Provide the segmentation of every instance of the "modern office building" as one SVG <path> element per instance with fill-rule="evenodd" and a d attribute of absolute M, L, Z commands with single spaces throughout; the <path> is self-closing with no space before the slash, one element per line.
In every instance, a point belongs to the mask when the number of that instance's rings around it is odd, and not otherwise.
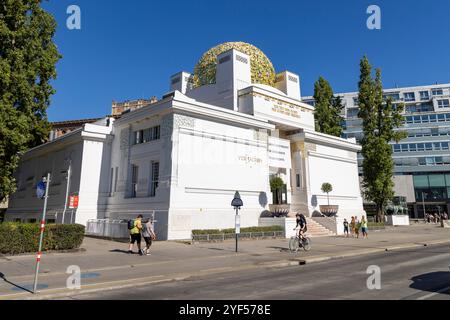
<path fill-rule="evenodd" d="M 407 132 L 408 137 L 400 142 L 392 144 L 395 167 L 395 177 L 394 177 L 396 196 L 406 197 L 411 217 L 421 219 L 424 215 L 424 210 L 429 213 L 450 212 L 450 84 L 436 84 L 424 86 L 397 88 L 385 90 L 385 97 L 391 97 L 396 104 L 401 103 L 405 105 L 405 121 L 402 130 Z M 358 117 L 358 92 L 336 94 L 342 97 L 345 107 L 345 130 L 344 137 L 349 138 L 354 137 L 358 142 L 363 138 L 362 121 Z M 304 97 L 303 102 L 314 105 L 314 97 Z M 362 159 L 359 154 L 360 174 Z"/>
<path fill-rule="evenodd" d="M 179 72 L 170 78 L 170 91 L 158 101 L 125 113 L 118 119 L 111 117 L 83 126 L 48 143 L 28 151 L 23 157 L 17 173 L 18 191 L 12 196 L 6 220 L 37 220 L 43 203 L 36 197 L 35 186 L 44 174 L 51 172 L 49 207 L 52 219 L 59 223 L 75 222 L 85 224 L 91 219 L 129 219 L 141 213 L 153 212 L 157 221 L 156 229 L 160 239 L 190 239 L 192 229 L 213 229 L 234 227 L 235 213 L 230 203 L 236 191 L 240 192 L 244 205 L 241 211 L 241 226 L 258 226 L 260 217 L 269 210 L 274 198 L 270 186 L 270 179 L 277 176 L 283 180 L 284 186 L 280 202 L 294 213 L 300 211 L 311 217 L 327 204 L 327 195 L 321 191 L 322 184 L 327 182 L 333 184 L 333 191 L 329 195 L 330 204 L 339 206 L 338 214 L 341 219 L 357 214 L 364 215 L 363 203 L 359 186 L 357 155 L 360 147 L 354 138 L 345 139 L 314 132 L 314 108 L 301 101 L 299 76 L 289 71 L 276 73 L 269 59 L 257 47 L 241 42 L 232 42 L 217 46 L 205 53 L 193 73 Z M 78 196 L 78 207 L 69 213 L 63 211 L 66 195 Z M 70 184 L 66 178 L 70 171 Z"/>

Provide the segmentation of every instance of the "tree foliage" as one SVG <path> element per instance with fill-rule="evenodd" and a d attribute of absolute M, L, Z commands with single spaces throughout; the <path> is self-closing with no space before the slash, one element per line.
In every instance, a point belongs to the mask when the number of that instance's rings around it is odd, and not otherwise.
<path fill-rule="evenodd" d="M 326 193 L 327 194 L 328 206 L 329 204 L 329 193 L 333 191 L 333 188 L 331 184 L 329 183 L 323 183 L 321 188 L 322 192 Z"/>
<path fill-rule="evenodd" d="M 54 18 L 41 7 L 41 0 L 2 0 L 0 4 L 0 200 L 15 191 L 14 171 L 17 167 L 21 154 L 28 149 L 46 141 L 50 128 L 47 118 L 46 110 L 50 102 L 50 98 L 54 91 L 50 83 L 51 80 L 56 78 L 56 70 L 55 66 L 60 57 L 56 46 L 53 41 L 56 25 Z"/>
<path fill-rule="evenodd" d="M 334 97 L 333 91 L 328 81 L 321 77 L 315 82 L 314 87 L 315 111 L 315 115 L 316 131 L 340 137 L 343 130 L 342 125 L 343 117 L 340 115 L 343 108 L 342 99 L 338 96 Z"/>
<path fill-rule="evenodd" d="M 392 157 L 392 146 L 389 144 L 392 140 L 397 142 L 406 137 L 405 133 L 396 129 L 402 126 L 404 120 L 402 113 L 404 107 L 402 104 L 394 106 L 391 98 L 384 99 L 381 77 L 381 70 L 377 68 L 375 78 L 372 78 L 372 68 L 366 56 L 360 61 L 359 102 L 359 116 L 362 120 L 363 132 L 362 146 L 363 166 L 363 181 L 362 185 L 366 199 L 372 201 L 376 204 L 378 218 L 382 219 L 384 215 L 384 209 L 388 201 L 392 199 L 394 195 L 393 186 L 394 188 L 393 175 L 394 163 Z"/>

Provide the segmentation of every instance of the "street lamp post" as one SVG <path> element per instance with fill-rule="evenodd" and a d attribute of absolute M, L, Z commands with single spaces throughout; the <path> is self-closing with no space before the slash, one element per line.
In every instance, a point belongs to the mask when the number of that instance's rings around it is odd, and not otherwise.
<path fill-rule="evenodd" d="M 72 162 L 70 158 L 69 160 L 69 164 L 67 172 L 67 181 L 65 198 L 65 202 L 63 211 L 62 215 L 62 219 L 61 223 L 64 224 L 66 211 L 67 211 L 68 201 L 70 189 L 70 185 L 72 166 Z"/>
<path fill-rule="evenodd" d="M 235 227 L 236 247 L 236 252 L 238 252 L 238 236 L 240 233 L 240 220 L 239 211 L 243 205 L 243 202 L 238 191 L 236 191 L 234 198 L 232 201 L 231 206 L 235 208 L 236 212 L 235 223 Z"/>

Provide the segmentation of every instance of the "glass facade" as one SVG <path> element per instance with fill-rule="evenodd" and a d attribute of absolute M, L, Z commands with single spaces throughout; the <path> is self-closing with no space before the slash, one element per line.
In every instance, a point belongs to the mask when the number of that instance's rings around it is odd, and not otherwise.
<path fill-rule="evenodd" d="M 423 200 L 429 202 L 433 202 L 446 201 L 450 199 L 450 173 L 440 173 L 438 174 L 430 174 L 414 175 L 413 177 L 416 200 L 419 202 Z"/>

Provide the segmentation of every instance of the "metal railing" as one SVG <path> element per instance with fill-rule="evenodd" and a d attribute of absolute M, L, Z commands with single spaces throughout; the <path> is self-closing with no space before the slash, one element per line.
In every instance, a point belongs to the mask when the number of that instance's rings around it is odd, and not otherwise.
<path fill-rule="evenodd" d="M 224 233 L 220 234 L 204 234 L 192 235 L 192 240 L 201 242 L 222 241 L 235 239 L 236 235 L 235 233 Z M 274 231 L 272 232 L 254 232 L 242 233 L 238 235 L 238 239 L 257 239 L 272 238 L 285 237 L 285 231 Z"/>

